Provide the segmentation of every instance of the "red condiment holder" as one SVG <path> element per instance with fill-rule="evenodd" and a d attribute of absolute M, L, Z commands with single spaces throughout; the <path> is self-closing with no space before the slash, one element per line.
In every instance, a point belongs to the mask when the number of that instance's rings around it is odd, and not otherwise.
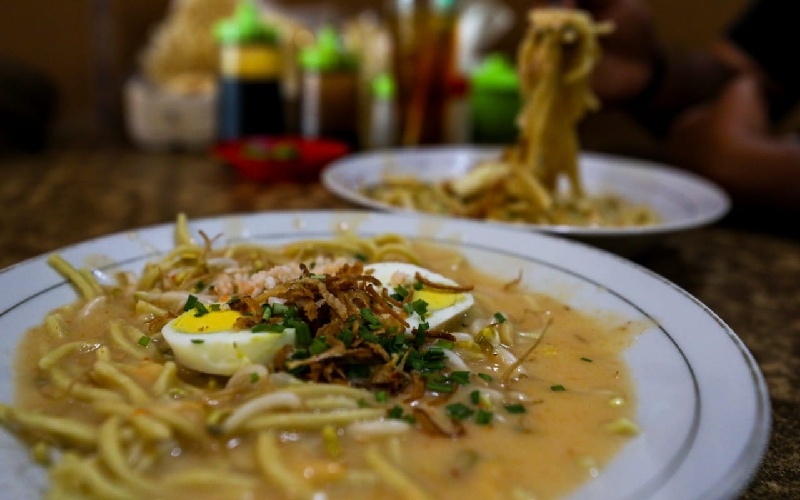
<path fill-rule="evenodd" d="M 309 139 L 291 136 L 262 137 L 256 136 L 218 143 L 214 149 L 214 155 L 237 170 L 245 178 L 259 182 L 271 183 L 280 182 L 314 182 L 318 180 L 320 171 L 331 162 L 349 153 L 349 146 L 342 142 L 323 139 Z"/>

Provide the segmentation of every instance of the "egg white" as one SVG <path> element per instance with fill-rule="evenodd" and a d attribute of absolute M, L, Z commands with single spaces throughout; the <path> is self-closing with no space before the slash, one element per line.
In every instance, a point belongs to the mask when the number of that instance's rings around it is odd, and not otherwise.
<path fill-rule="evenodd" d="M 414 290 L 414 297 L 425 301 L 428 305 L 428 311 L 423 319 L 416 312 L 410 315 L 406 319 L 410 329 L 418 328 L 421 323 L 426 322 L 430 328 L 435 328 L 443 325 L 465 313 L 474 305 L 474 298 L 471 293 L 461 292 L 432 291 L 424 288 L 420 290 Z M 370 273 L 381 282 L 383 287 L 391 293 L 398 284 L 402 284 L 409 288 L 413 288 L 414 278 L 417 273 L 430 282 L 452 286 L 458 286 L 457 282 L 424 268 L 409 263 L 389 262 L 364 265 L 364 271 Z"/>

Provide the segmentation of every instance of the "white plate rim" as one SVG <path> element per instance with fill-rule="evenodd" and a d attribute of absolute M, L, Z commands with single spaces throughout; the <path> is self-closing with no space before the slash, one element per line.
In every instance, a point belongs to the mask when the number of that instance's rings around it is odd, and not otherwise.
<path fill-rule="evenodd" d="M 601 286 L 610 294 L 619 294 L 638 308 L 643 298 L 632 299 L 619 281 L 611 282 L 604 273 L 610 272 L 643 280 L 663 295 L 669 295 L 690 313 L 700 315 L 713 326 L 710 332 L 736 354 L 726 361 L 733 363 L 748 381 L 746 391 L 741 386 L 725 397 L 743 399 L 754 416 L 750 431 L 747 436 L 735 436 L 741 454 L 725 463 L 724 476 L 702 477 L 706 484 L 693 485 L 661 483 L 664 478 L 652 478 L 653 484 L 643 484 L 630 498 L 669 499 L 679 490 L 682 498 L 724 499 L 733 497 L 747 485 L 759 464 L 768 443 L 771 423 L 768 392 L 759 368 L 744 344 L 720 318 L 694 297 L 659 275 L 621 258 L 575 242 L 540 234 L 520 232 L 470 221 L 436 217 L 421 217 L 416 214 L 392 214 L 357 211 L 288 211 L 214 217 L 192 221 L 192 228 L 222 227 L 231 239 L 262 239 L 264 235 L 273 236 L 282 231 L 282 237 L 297 238 L 309 237 L 311 227 L 317 233 L 331 233 L 343 223 L 356 227 L 370 226 L 370 234 L 385 232 L 387 228 L 402 229 L 401 234 L 423 239 L 438 239 L 451 244 L 466 244 L 509 256 L 528 260 Z M 109 263 L 104 269 L 123 264 L 140 263 L 170 248 L 172 224 L 163 224 L 122 233 L 117 233 L 65 247 L 57 251 L 74 263 L 125 246 L 129 253 L 118 263 Z M 25 290 L 22 297 L 6 294 L 0 302 L 0 325 L 7 332 L 8 320 L 27 301 L 56 289 L 67 290 L 70 286 L 48 267 L 43 255 L 0 270 L 0 289 L 7 290 L 34 276 L 36 282 Z M 5 488 L 20 487 L 17 473 L 31 469 L 20 462 L 18 452 L 16 463 L 0 472 L 0 485 Z M 695 436 L 686 437 L 689 442 L 709 432 L 699 414 L 720 403 L 700 400 L 693 411 L 697 420 L 692 426 Z M 0 444 L 0 463 L 8 465 L 9 435 L 2 433 Z M 668 335 L 678 348 L 691 354 L 696 348 L 684 338 L 672 338 L 676 331 Z M 571 499 L 596 498 L 591 485 L 567 497 Z M 685 460 L 662 466 L 673 470 L 670 477 L 680 477 Z M 2 367 L 7 370 L 8 346 L 4 343 Z M 602 266 L 600 270 L 586 268 L 586 259 Z M 708 366 L 693 366 L 687 362 L 689 370 L 707 371 Z M 699 380 L 695 395 L 702 398 L 703 380 Z M 505 237 L 524 244 L 507 245 L 502 242 Z M 23 487 L 21 499 L 30 498 L 30 491 Z M 657 300 L 647 304 L 647 308 L 659 307 Z M 698 451 L 688 450 L 688 457 L 696 461 L 691 454 Z M 8 385 L 8 376 L 0 384 Z M 428 230 L 436 226 L 435 235 Z M 130 241 L 139 242 L 138 249 Z M 709 453 L 707 447 L 699 453 Z"/>

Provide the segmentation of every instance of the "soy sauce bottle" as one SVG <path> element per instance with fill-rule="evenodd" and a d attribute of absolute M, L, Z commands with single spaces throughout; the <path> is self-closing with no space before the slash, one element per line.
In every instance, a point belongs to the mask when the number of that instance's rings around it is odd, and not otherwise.
<path fill-rule="evenodd" d="M 214 30 L 220 46 L 220 69 L 217 124 L 217 134 L 221 142 L 250 136 L 283 134 L 287 126 L 281 85 L 282 61 L 277 31 L 262 20 L 257 5 L 251 0 L 244 0 L 239 3 L 233 16 L 219 23 Z"/>

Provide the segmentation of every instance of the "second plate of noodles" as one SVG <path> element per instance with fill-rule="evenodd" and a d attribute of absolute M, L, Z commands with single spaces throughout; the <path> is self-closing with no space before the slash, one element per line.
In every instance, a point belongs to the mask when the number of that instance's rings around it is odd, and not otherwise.
<path fill-rule="evenodd" d="M 489 147 L 447 146 L 383 151 L 353 155 L 334 162 L 322 174 L 322 182 L 333 193 L 360 206 L 390 212 L 420 212 L 464 218 L 481 218 L 490 223 L 572 237 L 619 253 L 633 253 L 651 244 L 663 235 L 709 224 L 721 218 L 730 209 L 730 200 L 724 191 L 712 183 L 696 175 L 662 164 L 604 154 L 585 152 L 579 154 L 583 188 L 590 196 L 579 201 L 556 201 L 547 216 L 537 221 L 528 221 L 496 206 L 492 216 L 487 216 L 488 205 L 471 206 L 454 202 L 440 187 L 451 179 L 461 179 L 479 163 L 487 164 L 502 154 L 499 148 Z M 480 216 L 470 210 L 485 210 Z"/>

